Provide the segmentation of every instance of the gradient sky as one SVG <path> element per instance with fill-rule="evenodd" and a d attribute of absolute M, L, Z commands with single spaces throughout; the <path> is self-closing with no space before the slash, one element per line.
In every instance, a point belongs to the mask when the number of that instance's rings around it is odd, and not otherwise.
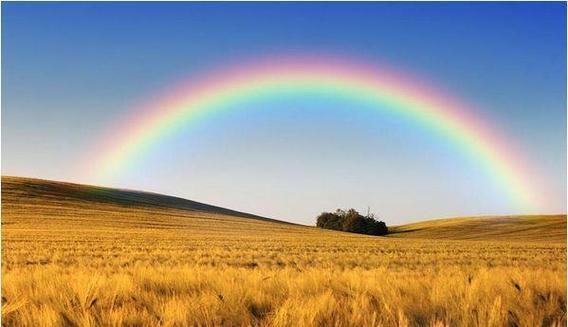
<path fill-rule="evenodd" d="M 199 71 L 243 58 L 282 53 L 325 53 L 382 61 L 416 75 L 473 104 L 520 147 L 537 175 L 534 184 L 550 201 L 546 213 L 566 213 L 566 3 L 552 3 L 146 3 L 3 3 L 2 13 L 2 174 L 70 181 L 87 182 L 88 178 L 80 174 L 82 159 L 101 155 L 92 151 L 112 123 L 141 102 Z M 305 96 L 293 98 L 258 101 L 245 111 L 233 110 L 168 139 L 110 185 L 159 192 L 294 222 L 312 224 L 318 212 L 349 206 L 365 212 L 368 206 L 390 225 L 427 218 L 466 215 L 524 213 L 504 199 L 496 184 L 474 161 L 462 155 L 445 140 L 398 118 L 355 109 L 359 104 Z"/>

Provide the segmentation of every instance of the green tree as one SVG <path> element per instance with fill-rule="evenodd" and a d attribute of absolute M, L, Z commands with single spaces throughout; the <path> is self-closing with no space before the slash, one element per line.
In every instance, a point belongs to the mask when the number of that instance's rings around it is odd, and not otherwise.
<path fill-rule="evenodd" d="M 384 222 L 376 220 L 373 215 L 363 216 L 354 209 L 345 210 L 337 209 L 334 213 L 324 212 L 317 217 L 316 226 L 322 228 L 357 233 L 372 235 L 386 235 L 388 232 L 388 228 Z"/>

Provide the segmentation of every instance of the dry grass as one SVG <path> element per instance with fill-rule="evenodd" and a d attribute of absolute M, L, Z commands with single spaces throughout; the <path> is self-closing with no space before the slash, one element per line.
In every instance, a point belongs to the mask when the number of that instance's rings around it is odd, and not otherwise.
<path fill-rule="evenodd" d="M 469 217 L 431 220 L 391 227 L 393 234 L 388 236 L 392 237 L 435 239 L 476 240 L 513 241 L 532 242 L 566 242 L 566 215 L 528 215 L 524 216 L 505 216 Z"/>
<path fill-rule="evenodd" d="M 552 242 L 539 241 L 531 237 L 531 242 L 482 240 L 468 241 L 369 237 L 240 217 L 216 214 L 216 209 L 202 206 L 196 211 L 187 210 L 192 206 L 182 201 L 168 208 L 149 203 L 137 203 L 129 197 L 115 198 L 119 193 L 98 192 L 93 196 L 89 189 L 25 180 L 3 178 L 2 229 L 2 324 L 6 326 L 217 326 L 266 325 L 275 326 L 566 326 L 566 242 L 559 238 Z"/>

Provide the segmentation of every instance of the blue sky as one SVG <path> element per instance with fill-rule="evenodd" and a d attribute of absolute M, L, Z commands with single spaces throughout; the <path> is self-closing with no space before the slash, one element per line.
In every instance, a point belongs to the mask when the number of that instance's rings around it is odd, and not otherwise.
<path fill-rule="evenodd" d="M 78 182 L 77 167 L 89 151 L 113 121 L 149 96 L 198 71 L 232 60 L 282 52 L 325 53 L 383 61 L 426 79 L 480 108 L 480 112 L 519 144 L 546 185 L 538 185 L 552 202 L 546 212 L 566 212 L 566 4 L 558 3 L 176 3 L 3 3 L 2 13 L 2 173 Z M 365 212 L 367 206 L 391 224 L 433 217 L 476 214 L 519 213 L 519 208 L 504 200 L 494 182 L 469 159 L 461 156 L 445 140 L 396 119 L 357 110 L 357 104 L 307 97 L 258 102 L 246 111 L 236 111 L 169 138 L 114 183 L 118 186 L 155 191 L 301 223 L 312 223 L 316 213 L 338 207 L 354 207 Z"/>

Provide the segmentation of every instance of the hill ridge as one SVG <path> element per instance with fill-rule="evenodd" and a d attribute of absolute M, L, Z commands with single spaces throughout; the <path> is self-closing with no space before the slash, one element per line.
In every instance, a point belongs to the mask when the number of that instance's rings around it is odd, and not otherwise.
<path fill-rule="evenodd" d="M 528 215 L 486 215 L 469 217 L 441 218 L 388 227 L 392 233 L 388 237 L 399 238 L 447 239 L 461 240 L 494 239 L 512 241 L 533 241 L 566 242 L 566 214 L 557 214 L 537 215 L 532 214 Z"/>
<path fill-rule="evenodd" d="M 13 176 L 2 176 L 2 195 L 8 195 L 15 192 L 33 198 L 39 196 L 58 198 L 73 201 L 107 204 L 112 204 L 127 207 L 149 207 L 185 210 L 260 220 L 286 224 L 294 224 L 289 222 L 279 220 L 208 204 L 187 199 L 180 197 L 151 192 L 127 189 L 98 186 L 62 181 L 58 181 L 27 177 Z"/>

